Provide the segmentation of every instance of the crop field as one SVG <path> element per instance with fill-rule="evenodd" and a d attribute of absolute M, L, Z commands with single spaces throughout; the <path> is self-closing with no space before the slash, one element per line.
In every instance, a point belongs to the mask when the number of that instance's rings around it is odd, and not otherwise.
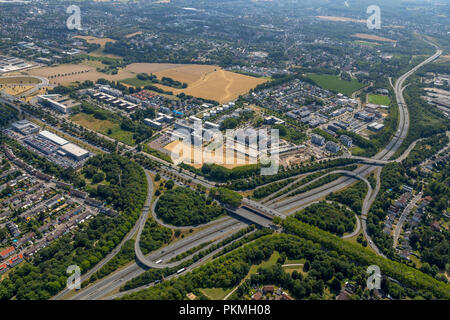
<path fill-rule="evenodd" d="M 97 71 L 95 67 L 102 67 L 91 62 L 77 64 L 66 64 L 53 67 L 44 67 L 31 70 L 27 73 L 31 75 L 36 75 L 48 78 L 51 84 L 62 85 L 68 85 L 72 83 L 88 80 L 95 81 L 102 78 L 112 81 L 122 81 L 128 85 L 137 86 L 144 86 L 149 83 L 140 81 L 135 77 L 139 73 L 155 74 L 160 79 L 163 77 L 169 77 L 178 81 L 187 83 L 188 87 L 184 89 L 178 89 L 158 84 L 155 85 L 166 91 L 171 91 L 176 95 L 183 92 L 187 95 L 214 100 L 224 104 L 232 100 L 254 88 L 259 84 L 266 82 L 267 79 L 253 77 L 226 71 L 217 66 L 205 65 L 190 65 L 170 64 L 148 63 L 137 63 L 131 64 L 121 70 L 115 75 L 106 74 Z"/>
<path fill-rule="evenodd" d="M 33 77 L 20 76 L 16 76 L 18 77 L 4 77 L 0 78 L 0 86 L 4 85 L 13 84 L 28 85 L 32 85 L 41 83 L 42 82 L 38 79 Z"/>
<path fill-rule="evenodd" d="M 390 104 L 390 99 L 388 96 L 371 94 L 367 97 L 369 98 L 369 103 L 389 106 Z"/>
<path fill-rule="evenodd" d="M 87 43 L 94 44 L 98 44 L 102 47 L 104 47 L 106 43 L 111 42 L 115 42 L 117 41 L 112 39 L 106 38 L 99 38 L 92 36 L 82 36 L 78 35 L 73 37 L 76 38 L 86 40 Z"/>
<path fill-rule="evenodd" d="M 118 74 L 114 75 L 110 75 L 96 71 L 96 67 L 82 64 L 64 64 L 59 66 L 51 67 L 47 67 L 39 68 L 28 71 L 28 74 L 33 75 L 41 76 L 49 79 L 51 84 L 62 85 L 68 85 L 77 81 L 82 82 L 86 80 L 96 81 L 100 78 L 102 78 L 113 81 L 117 81 L 128 78 L 133 77 L 133 74 L 127 71 L 119 70 Z"/>
<path fill-rule="evenodd" d="M 325 89 L 336 92 L 341 93 L 349 97 L 353 94 L 352 93 L 364 87 L 365 85 L 359 82 L 355 78 L 350 81 L 346 81 L 341 79 L 337 76 L 332 75 L 310 74 L 307 76 L 314 81 L 317 85 Z"/>
<path fill-rule="evenodd" d="M 362 20 L 362 19 L 359 20 L 351 18 L 344 17 L 330 16 L 317 16 L 318 19 L 324 20 L 336 22 L 349 22 L 362 23 L 366 23 L 366 20 Z"/>
<path fill-rule="evenodd" d="M 115 122 L 108 120 L 100 120 L 93 117 L 92 115 L 81 112 L 77 114 L 70 117 L 70 120 L 80 125 L 89 129 L 100 133 L 104 135 L 117 140 L 131 146 L 135 145 L 135 141 L 133 138 L 133 133 L 121 129 L 119 124 Z"/>
<path fill-rule="evenodd" d="M 184 89 L 178 89 L 158 84 L 154 85 L 166 91 L 171 91 L 175 94 L 183 93 L 197 97 L 214 100 L 223 103 L 228 102 L 249 91 L 258 85 L 267 81 L 266 79 L 258 78 L 226 71 L 217 66 L 203 65 L 186 65 L 166 64 L 141 63 L 137 64 L 132 64 L 126 67 L 125 70 L 136 73 L 153 73 L 160 79 L 163 77 L 168 77 L 178 81 L 187 83 L 188 87 Z"/>
<path fill-rule="evenodd" d="M 374 35 L 368 34 L 366 34 L 358 33 L 351 36 L 362 39 L 378 41 L 385 42 L 396 42 L 398 41 L 387 38 Z"/>

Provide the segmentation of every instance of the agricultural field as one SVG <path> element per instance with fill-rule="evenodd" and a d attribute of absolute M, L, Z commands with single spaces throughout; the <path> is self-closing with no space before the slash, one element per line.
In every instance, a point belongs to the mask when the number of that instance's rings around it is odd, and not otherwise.
<path fill-rule="evenodd" d="M 398 41 L 387 38 L 374 35 L 369 34 L 355 33 L 357 34 L 353 34 L 352 36 L 360 39 L 371 40 L 385 42 L 390 42 L 394 43 Z"/>
<path fill-rule="evenodd" d="M 100 78 L 103 78 L 112 81 L 117 81 L 135 76 L 127 71 L 121 70 L 115 75 L 110 75 L 96 71 L 96 67 L 83 64 L 64 64 L 54 67 L 47 67 L 39 68 L 28 71 L 28 74 L 32 75 L 41 76 L 49 79 L 50 84 L 61 85 L 68 85 L 77 82 L 82 82 L 87 80 L 96 81 Z"/>
<path fill-rule="evenodd" d="M 70 120 L 82 126 L 94 131 L 98 132 L 111 138 L 115 139 L 128 145 L 135 145 L 135 141 L 133 138 L 133 133 L 121 129 L 120 124 L 109 120 L 103 120 L 97 119 L 92 115 L 81 112 L 77 114 L 70 117 Z"/>
<path fill-rule="evenodd" d="M 114 58 L 118 58 L 118 56 L 104 53 L 104 50 L 106 43 L 111 42 L 116 42 L 116 40 L 108 38 L 99 38 L 92 36 L 79 36 L 79 35 L 72 38 L 76 38 L 84 40 L 88 43 L 91 44 L 96 44 L 100 45 L 100 48 L 90 53 L 91 55 L 96 56 L 100 56 Z"/>
<path fill-rule="evenodd" d="M 325 20 L 335 22 L 349 22 L 362 23 L 366 23 L 366 20 L 362 20 L 362 19 L 359 20 L 351 18 L 344 17 L 330 16 L 317 16 L 318 19 Z"/>
<path fill-rule="evenodd" d="M 308 74 L 308 78 L 312 79 L 317 85 L 325 89 L 335 92 L 341 93 L 349 97 L 353 94 L 352 93 L 364 87 L 365 85 L 359 82 L 355 78 L 350 81 L 346 81 L 339 78 L 338 76 L 322 74 Z"/>
<path fill-rule="evenodd" d="M 390 104 L 390 98 L 387 96 L 381 95 L 369 94 L 368 97 L 368 102 L 373 104 L 389 106 Z"/>
<path fill-rule="evenodd" d="M 258 78 L 226 71 L 217 66 L 203 65 L 185 65 L 167 64 L 145 63 L 140 63 L 136 64 L 132 64 L 126 67 L 125 71 L 136 73 L 152 73 L 159 78 L 168 77 L 180 82 L 188 84 L 188 88 L 182 89 L 178 89 L 158 84 L 154 85 L 166 91 L 172 91 L 175 95 L 182 93 L 193 96 L 217 101 L 221 103 L 226 103 L 249 91 L 258 85 L 267 81 L 266 79 Z"/>
<path fill-rule="evenodd" d="M 0 87 L 4 85 L 13 84 L 29 85 L 33 85 L 41 83 L 42 82 L 38 79 L 33 77 L 20 76 L 16 76 L 18 77 L 1 77 L 0 80 Z"/>

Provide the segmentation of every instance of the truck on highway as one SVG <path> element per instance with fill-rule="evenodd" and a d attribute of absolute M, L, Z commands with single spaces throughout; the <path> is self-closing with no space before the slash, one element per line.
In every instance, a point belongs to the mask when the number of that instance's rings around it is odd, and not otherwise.
<path fill-rule="evenodd" d="M 187 268 L 183 268 L 179 270 L 178 269 L 177 274 L 179 274 L 183 273 L 186 269 Z"/>
<path fill-rule="evenodd" d="M 159 260 L 154 263 L 158 264 L 162 262 L 161 258 L 160 260 Z"/>

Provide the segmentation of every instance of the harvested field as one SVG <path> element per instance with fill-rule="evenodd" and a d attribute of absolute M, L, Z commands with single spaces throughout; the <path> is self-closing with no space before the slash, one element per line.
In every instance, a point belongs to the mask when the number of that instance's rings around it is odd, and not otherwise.
<path fill-rule="evenodd" d="M 0 85 L 13 84 L 28 85 L 32 85 L 41 83 L 42 82 L 38 79 L 33 77 L 20 76 L 16 76 L 18 77 L 10 77 L 0 78 Z"/>
<path fill-rule="evenodd" d="M 142 31 L 137 31 L 139 32 L 136 32 L 126 35 L 125 38 L 131 38 L 137 35 L 139 35 L 143 33 Z"/>
<path fill-rule="evenodd" d="M 329 16 L 317 16 L 317 18 L 324 20 L 326 20 L 336 22 L 349 22 L 362 23 L 366 23 L 366 20 L 361 20 L 350 18 L 345 17 Z"/>
<path fill-rule="evenodd" d="M 183 89 L 176 89 L 171 87 L 155 84 L 160 88 L 175 94 L 183 93 L 201 98 L 215 100 L 221 103 L 225 103 L 232 100 L 254 88 L 259 84 L 266 82 L 266 79 L 258 78 L 226 71 L 217 66 L 205 65 L 190 65 L 170 64 L 148 63 L 134 63 L 121 70 L 115 75 L 110 75 L 103 73 L 97 72 L 94 64 L 87 65 L 87 64 L 67 64 L 54 67 L 47 67 L 39 68 L 28 71 L 29 75 L 36 75 L 48 78 L 51 84 L 66 85 L 73 83 L 77 81 L 82 82 L 86 80 L 95 81 L 102 78 L 112 81 L 118 81 L 133 78 L 139 73 L 155 74 L 160 79 L 163 77 L 168 77 L 181 82 L 186 82 L 189 88 Z"/>
<path fill-rule="evenodd" d="M 124 70 L 135 72 L 153 73 L 159 78 L 168 77 L 181 82 L 186 82 L 189 88 L 183 89 L 177 89 L 170 87 L 157 84 L 155 85 L 166 91 L 172 91 L 175 95 L 181 93 L 207 99 L 215 100 L 221 103 L 226 103 L 249 91 L 258 85 L 267 81 L 266 79 L 252 77 L 223 70 L 219 66 L 203 65 L 187 65 L 165 64 L 131 64 Z"/>
<path fill-rule="evenodd" d="M 47 67 L 39 68 L 28 71 L 28 74 L 33 75 L 41 76 L 49 79 L 51 84 L 63 85 L 67 85 L 78 81 L 82 82 L 86 80 L 96 81 L 100 78 L 116 81 L 125 79 L 135 76 L 131 73 L 126 71 L 120 70 L 117 75 L 110 75 L 96 71 L 96 68 L 92 66 L 88 66 L 81 64 L 65 64 L 54 67 Z"/>
<path fill-rule="evenodd" d="M 33 88 L 34 86 L 13 85 L 9 85 L 3 89 L 3 88 L 0 84 L 0 90 L 6 93 L 7 94 L 15 96 L 18 96 Z"/>
<path fill-rule="evenodd" d="M 394 43 L 398 41 L 382 37 L 376 36 L 374 35 L 357 33 L 351 36 L 362 39 L 378 41 L 386 42 L 390 42 Z"/>
<path fill-rule="evenodd" d="M 99 44 L 103 49 L 107 42 L 115 42 L 117 41 L 109 38 L 99 38 L 91 36 L 74 36 L 74 38 L 76 38 L 86 40 L 87 43 L 94 44 Z"/>
<path fill-rule="evenodd" d="M 450 55 L 443 55 L 437 59 L 436 62 L 439 63 L 443 63 L 450 62 Z"/>

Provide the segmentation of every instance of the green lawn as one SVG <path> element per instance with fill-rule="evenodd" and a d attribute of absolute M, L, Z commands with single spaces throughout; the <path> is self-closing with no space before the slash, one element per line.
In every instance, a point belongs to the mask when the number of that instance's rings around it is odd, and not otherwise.
<path fill-rule="evenodd" d="M 387 96 L 381 95 L 369 94 L 369 103 L 389 106 L 390 104 L 390 98 Z"/>
<path fill-rule="evenodd" d="M 109 120 L 102 120 L 96 119 L 93 115 L 81 112 L 70 117 L 70 120 L 78 124 L 91 130 L 96 131 L 102 134 L 110 137 L 133 147 L 136 143 L 133 137 L 133 133 L 128 131 L 122 130 L 119 123 Z"/>
<path fill-rule="evenodd" d="M 266 268 L 270 266 L 275 265 L 280 255 L 278 251 L 274 251 L 274 252 L 271 257 L 267 260 L 262 262 L 258 265 L 252 265 L 249 272 L 249 275 L 256 274 L 258 269 L 261 267 L 264 268 Z"/>
<path fill-rule="evenodd" d="M 155 84 L 151 81 L 147 80 L 142 80 L 136 78 L 136 77 L 134 78 L 130 78 L 122 80 L 120 82 L 136 87 L 144 87 L 149 85 L 153 85 Z"/>
<path fill-rule="evenodd" d="M 354 43 L 365 46 L 369 46 L 373 47 L 378 46 L 381 44 L 366 41 L 356 40 L 355 39 Z"/>
<path fill-rule="evenodd" d="M 353 94 L 352 93 L 366 86 L 355 79 L 348 81 L 341 80 L 338 76 L 333 75 L 319 74 L 309 74 L 307 77 L 314 81 L 317 85 L 323 88 L 334 92 L 341 93 L 349 97 Z"/>
<path fill-rule="evenodd" d="M 350 150 L 352 154 L 352 155 L 357 156 L 361 156 L 365 154 L 365 150 L 359 147 L 355 146 L 350 149 Z"/>
<path fill-rule="evenodd" d="M 222 288 L 204 288 L 199 290 L 206 296 L 212 300 L 223 300 L 228 293 L 233 289 L 229 289 L 225 290 Z"/>

